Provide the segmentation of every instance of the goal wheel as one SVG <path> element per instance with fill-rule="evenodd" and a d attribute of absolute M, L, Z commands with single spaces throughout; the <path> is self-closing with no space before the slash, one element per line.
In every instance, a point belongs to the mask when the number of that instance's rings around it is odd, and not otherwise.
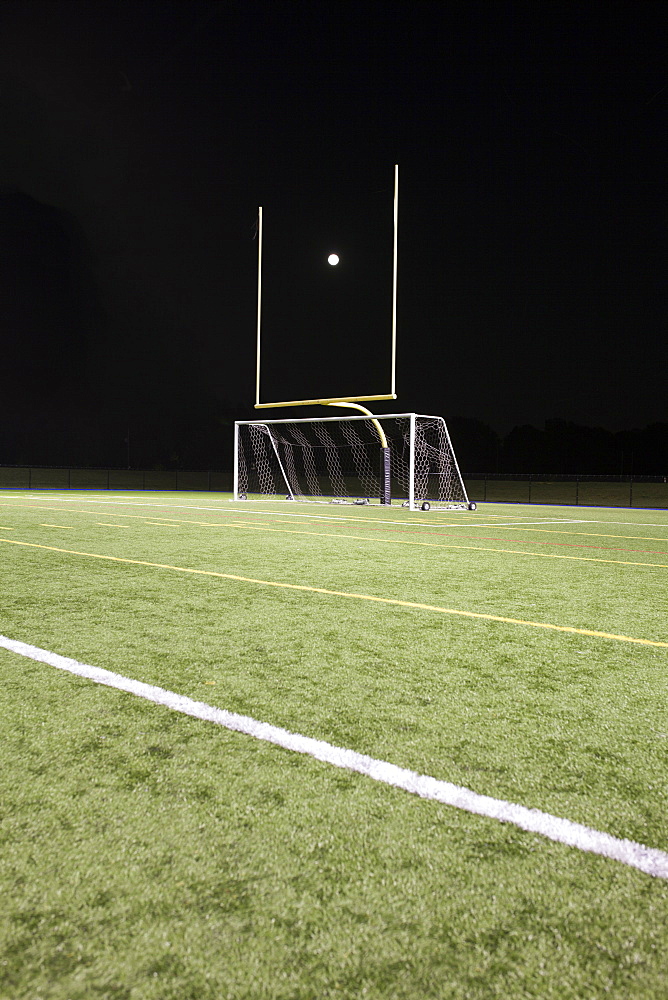
<path fill-rule="evenodd" d="M 421 506 L 421 511 L 426 511 L 430 510 L 430 504 L 428 501 L 424 501 Z"/>
<path fill-rule="evenodd" d="M 469 502 L 468 507 L 469 511 L 475 511 L 477 508 L 477 504 L 474 502 Z"/>

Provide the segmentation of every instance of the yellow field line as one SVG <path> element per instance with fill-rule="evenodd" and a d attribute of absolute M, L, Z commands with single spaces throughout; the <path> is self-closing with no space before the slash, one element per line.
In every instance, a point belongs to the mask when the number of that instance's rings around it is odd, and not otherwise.
<path fill-rule="evenodd" d="M 604 537 L 613 539 L 644 540 L 656 541 L 664 543 L 668 542 L 668 537 L 650 536 L 628 536 L 619 534 L 570 530 L 566 528 L 551 529 L 540 527 L 532 527 L 521 524 L 509 525 L 487 524 L 473 521 L 466 526 L 460 523 L 430 520 L 428 525 L 423 523 L 419 525 L 408 522 L 389 522 L 373 519 L 340 517 L 329 520 L 356 521 L 381 527 L 385 524 L 395 524 L 411 528 L 459 528 L 463 526 L 477 529 L 488 527 L 496 530 L 519 531 L 576 535 L 586 537 Z M 244 515 L 240 512 L 224 510 L 220 513 L 239 517 Z M 271 511 L 261 512 L 248 511 L 259 515 L 270 516 L 276 513 Z M 305 523 L 295 521 L 287 523 Z M 657 525 L 658 529 L 663 526 Z"/>
<path fill-rule="evenodd" d="M 41 526 L 60 529 L 62 528 L 70 530 L 74 530 L 74 526 L 67 526 L 51 524 L 39 523 L 38 526 Z"/>
<path fill-rule="evenodd" d="M 200 575 L 269 587 L 366 601 L 451 615 L 543 629 L 656 647 L 668 648 L 668 642 L 633 637 L 600 631 L 513 618 L 396 599 L 318 587 L 257 579 L 216 571 L 191 568 L 158 563 L 122 557 L 71 550 L 40 544 L 7 539 L 0 537 L 0 543 L 28 547 L 101 560 L 161 569 L 195 575 Z"/>
<path fill-rule="evenodd" d="M 662 542 L 668 541 L 667 537 L 647 536 L 630 536 L 615 534 L 596 532 L 574 531 L 569 530 L 526 527 L 519 525 L 494 525 L 495 530 L 506 530 L 511 531 L 520 530 L 544 533 L 554 533 L 572 535 L 581 535 L 587 537 L 603 537 L 616 539 L 639 540 L 648 540 Z"/>
<path fill-rule="evenodd" d="M 565 529 L 550 529 L 539 527 L 531 527 L 523 525 L 507 525 L 489 524 L 478 522 L 472 522 L 468 525 L 456 524 L 449 522 L 430 521 L 428 527 L 441 529 L 466 527 L 475 528 L 489 528 L 495 530 L 522 531 L 544 533 L 555 533 L 564 535 L 576 535 L 586 537 L 602 537 L 614 539 L 633 540 L 648 540 L 666 544 L 668 541 L 668 537 L 650 536 L 630 536 L 608 533 L 581 531 L 573 531 Z M 382 529 L 383 522 L 358 518 L 358 520 Z M 292 521 L 288 520 L 284 523 L 317 525 L 315 521 Z M 411 528 L 417 526 L 402 522 L 390 522 Z M 271 516 L 272 512 L 267 511 L 264 516 Z M 341 518 L 342 521 L 354 519 Z M 233 512 L 225 511 L 226 515 Z M 427 527 L 427 525 L 420 525 L 420 527 Z M 455 533 L 450 537 L 457 537 Z M 237 518 L 243 515 L 237 514 Z M 250 524 L 254 522 L 243 522 Z"/>
<path fill-rule="evenodd" d="M 498 548 L 423 541 L 419 540 L 388 538 L 372 538 L 341 533 L 330 533 L 261 526 L 256 523 L 236 522 L 227 522 L 223 524 L 185 520 L 181 523 L 186 523 L 225 528 L 229 527 L 250 530 L 293 534 L 351 540 L 357 540 L 368 543 L 391 544 L 448 549 L 467 550 L 507 554 L 518 554 L 531 557 L 577 561 L 583 561 L 641 567 L 668 568 L 668 564 L 664 564 L 606 559 L 598 557 L 582 557 L 560 554 L 531 552 Z"/>
<path fill-rule="evenodd" d="M 487 524 L 471 520 L 470 527 L 491 527 L 509 531 L 520 530 L 588 536 L 664 542 L 668 539 L 655 536 L 628 536 L 624 535 L 526 526 L 521 523 L 514 525 Z M 429 519 L 429 522 L 392 521 L 373 517 L 357 517 L 349 515 L 326 516 L 313 513 L 313 517 L 340 522 L 352 521 L 365 523 L 390 524 L 420 528 L 444 527 L 457 528 L 464 526 L 459 516 L 450 521 Z M 168 503 L 158 504 L 135 501 L 117 497 L 121 505 L 140 507 L 148 507 L 161 506 L 168 510 L 179 509 L 185 505 Z M 19 509 L 29 508 L 57 510 L 62 511 L 63 507 L 54 507 L 33 503 L 9 503 L 5 498 L 0 500 L 0 506 L 9 506 Z M 499 518 L 520 520 L 529 517 L 535 518 L 539 516 L 530 514 L 516 515 L 507 514 L 501 515 L 483 514 L 486 519 Z M 248 507 L 246 513 L 260 516 L 273 515 L 280 513 L 281 517 L 290 516 L 283 511 L 278 512 L 271 509 L 257 510 Z M 223 515 L 244 516 L 240 511 L 221 506 L 216 512 Z M 98 502 L 118 506 L 110 500 L 98 497 Z M 563 525 L 572 524 L 574 519 L 563 517 Z M 559 519 L 545 517 L 547 523 L 559 523 Z M 72 508 L 78 513 L 88 514 L 93 512 Z M 634 522 L 610 522 L 632 526 Z M 581 523 L 597 524 L 602 522 L 596 521 L 587 522 L 585 518 Z M 306 518 L 308 514 L 295 514 L 294 517 Z M 660 529 L 668 525 L 657 524 L 645 526 L 655 526 Z M 114 516 L 98 510 L 97 515 Z M 97 502 L 92 499 L 85 499 L 86 503 Z M 143 515 L 156 519 L 158 515 Z M 143 516 L 118 514 L 115 516 Z M 31 500 L 30 496 L 18 499 Z"/>
<path fill-rule="evenodd" d="M 593 557 L 581 557 L 558 553 L 543 553 L 484 546 L 461 545 L 453 543 L 429 542 L 416 539 L 404 539 L 357 536 L 336 532 L 319 532 L 275 527 L 261 526 L 256 522 L 205 522 L 182 518 L 159 518 L 154 515 L 127 514 L 116 512 L 113 516 L 142 520 L 146 523 L 156 526 L 175 526 L 179 524 L 190 524 L 222 528 L 226 527 L 313 536 L 381 543 L 448 549 L 488 552 L 500 554 L 515 554 L 537 558 L 556 559 L 571 561 L 579 561 L 649 568 L 668 568 L 668 564 L 664 564 Z M 79 511 L 75 508 L 73 512 L 100 516 L 100 512 Z M 627 537 L 610 535 L 605 537 Z M 556 531 L 555 533 L 572 533 Z M 659 541 L 666 541 L 661 539 L 651 539 Z M 532 529 L 542 531 L 548 529 Z M 578 534 L 589 535 L 583 532 Z"/>
<path fill-rule="evenodd" d="M 296 513 L 292 516 L 301 518 L 310 517 L 340 522 L 352 521 L 366 523 L 394 524 L 404 526 L 410 523 L 406 520 L 391 520 L 378 516 L 364 517 L 342 514 L 328 515 L 314 513 Z M 112 506 L 159 507 L 169 510 L 191 508 L 195 505 L 158 503 L 135 500 L 118 499 L 118 503 L 100 498 L 88 498 L 79 502 L 89 503 L 98 502 Z M 284 511 L 277 511 L 266 507 L 258 510 L 244 506 L 244 510 L 225 507 L 215 508 L 216 512 L 223 515 L 240 516 L 251 514 L 261 516 L 270 515 L 291 516 Z M 455 516 L 453 521 L 431 519 L 431 515 L 428 523 L 423 521 L 414 521 L 411 527 L 460 527 L 463 523 L 460 516 Z M 0 499 L 0 505 L 14 507 L 18 509 L 36 508 L 58 510 L 63 510 L 63 507 L 47 507 L 34 503 L 9 503 L 7 499 Z M 537 514 L 509 515 L 484 515 L 485 519 L 498 518 L 509 519 L 532 518 L 532 523 L 536 523 Z M 547 523 L 559 523 L 560 518 L 546 518 Z M 563 518 L 564 523 L 572 523 L 572 518 Z M 18 499 L 31 500 L 30 496 Z M 79 509 L 80 514 L 87 512 Z M 68 498 L 67 502 L 73 502 Z"/>
<path fill-rule="evenodd" d="M 132 526 L 115 524 L 108 522 L 94 522 L 96 526 L 105 526 L 105 527 L 109 526 L 117 528 L 128 528 Z"/>
<path fill-rule="evenodd" d="M 518 554 L 543 558 L 595 562 L 644 567 L 668 568 L 668 564 L 664 564 L 606 559 L 598 557 L 580 557 L 562 554 L 543 553 L 478 546 L 433 542 L 411 539 L 383 538 L 351 535 L 338 532 L 319 532 L 266 526 L 253 522 L 205 522 L 188 519 L 162 518 L 167 525 L 172 522 L 222 528 L 234 528 L 305 535 L 319 537 L 340 538 L 368 542 L 451 549 L 458 549 L 509 554 Z M 145 519 L 144 515 L 119 515 L 131 518 Z M 154 519 L 156 526 L 160 523 Z"/>

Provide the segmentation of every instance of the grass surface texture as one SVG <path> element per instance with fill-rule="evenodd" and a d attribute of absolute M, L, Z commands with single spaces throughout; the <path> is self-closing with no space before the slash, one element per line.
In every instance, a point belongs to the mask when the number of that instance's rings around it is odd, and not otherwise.
<path fill-rule="evenodd" d="M 474 513 L 278 503 L 235 503 L 222 494 L 0 492 L 0 635 L 481 793 L 668 852 L 668 630 L 667 626 L 668 512 L 485 504 Z M 622 863 L 394 787 L 85 679 L 0 647 L 2 821 L 0 943 L 0 997 L 15 1000 L 346 1000 L 665 998 L 668 994 L 668 882 Z"/>

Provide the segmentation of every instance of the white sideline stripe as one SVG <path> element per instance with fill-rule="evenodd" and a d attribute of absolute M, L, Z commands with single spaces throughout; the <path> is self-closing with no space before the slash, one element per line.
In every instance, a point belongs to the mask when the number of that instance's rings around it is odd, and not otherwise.
<path fill-rule="evenodd" d="M 122 494 L 116 496 L 112 495 L 112 499 L 102 499 L 102 494 L 95 498 L 53 496 L 50 491 L 30 490 L 17 490 L 10 493 L 0 493 L 0 499 L 47 499 L 73 503 L 102 503 L 114 506 L 123 505 L 166 507 L 172 509 L 218 510 L 222 512 L 225 508 L 195 505 L 149 502 L 144 501 L 142 496 L 135 494 L 136 500 Z M 662 528 L 668 527 L 668 521 L 642 522 L 617 521 L 589 518 L 544 518 L 539 521 L 524 522 L 521 518 L 533 516 L 529 514 L 515 515 L 506 515 L 486 514 L 479 508 L 482 517 L 512 517 L 522 522 L 517 526 L 547 523 L 581 523 Z M 313 513 L 281 512 L 271 511 L 282 516 L 303 517 L 317 517 L 330 520 L 352 519 L 350 517 L 319 515 Z M 437 523 L 430 518 L 424 521 L 411 521 L 411 526 L 432 527 Z M 463 525 L 447 522 L 448 527 L 472 526 L 475 522 L 467 520 Z M 405 524 L 405 522 L 383 520 L 374 518 L 373 523 L 382 523 Z M 491 524 L 475 524 L 480 527 L 516 526 L 512 524 L 502 525 L 497 523 Z M 246 513 L 267 514 L 267 510 L 255 510 L 247 509 Z M 499 506 L 493 502 L 481 502 L 485 506 Z M 663 509 L 652 509 L 658 514 L 663 514 Z M 166 500 L 179 498 L 166 496 Z M 243 506 L 254 501 L 245 501 Z M 443 526 L 445 522 L 438 522 L 439 526 Z M 226 498 L 221 498 L 221 503 L 225 502 Z M 42 496 L 47 491 L 49 496 Z M 594 510 L 599 508 L 588 508 Z"/>
<path fill-rule="evenodd" d="M 0 493 L 0 499 L 46 499 L 72 503 L 102 503 L 114 506 L 118 505 L 153 506 L 171 509 L 215 510 L 231 513 L 230 509 L 200 505 L 159 502 L 147 502 L 138 494 L 135 499 L 126 495 L 110 496 L 105 492 L 106 500 L 102 495 L 92 498 L 54 496 L 49 492 L 47 496 L 43 495 L 45 491 L 34 490 L 29 493 L 25 491 L 15 491 L 11 493 Z M 531 513 L 520 515 L 505 515 L 520 522 L 518 526 L 545 523 L 581 523 L 663 528 L 668 527 L 668 521 L 642 522 L 616 521 L 591 518 L 543 518 L 538 521 L 523 521 L 522 517 L 532 517 Z M 318 517 L 322 519 L 335 520 L 351 519 L 344 515 L 333 516 L 311 513 L 301 513 L 293 511 L 274 511 L 270 513 L 283 516 L 302 517 Z M 477 526 L 481 527 L 514 526 L 514 524 L 502 525 L 497 522 L 493 524 L 482 524 L 468 519 L 463 524 L 447 523 L 449 527 Z M 427 527 L 436 523 L 431 517 L 424 521 L 411 521 L 411 526 L 417 525 Z M 251 501 L 244 501 L 243 505 L 247 513 L 266 514 L 267 510 L 253 510 L 246 507 Z M 373 523 L 390 523 L 403 524 L 408 522 L 390 521 L 373 518 Z M 487 514 L 479 507 L 479 516 L 499 518 L 504 515 Z M 224 497 L 219 503 L 234 503 Z M 166 497 L 165 500 L 178 499 L 177 497 Z M 492 501 L 484 506 L 495 506 Z M 655 512 L 663 514 L 663 509 Z M 445 522 L 437 522 L 442 526 Z"/>
<path fill-rule="evenodd" d="M 361 518 L 343 515 L 323 515 L 312 512 L 302 513 L 294 511 L 278 511 L 256 510 L 246 507 L 246 502 L 237 510 L 197 505 L 159 503 L 122 499 L 106 500 L 100 499 L 61 497 L 47 497 L 51 501 L 58 501 L 66 503 L 92 503 L 116 506 L 159 507 L 174 510 L 186 509 L 191 510 L 214 511 L 239 516 L 242 512 L 249 515 L 266 516 L 284 516 L 293 518 L 324 519 L 330 521 L 362 520 Z M 469 527 L 517 527 L 548 524 L 571 524 L 588 523 L 580 519 L 546 519 L 517 523 L 502 524 L 494 523 L 490 524 L 468 521 L 464 523 L 454 523 L 440 521 L 408 522 L 376 518 L 371 518 L 368 523 L 377 524 L 390 524 L 414 527 L 446 527 L 450 528 Z M 0 498 L 7 499 L 9 498 L 0 493 Z M 23 495 L 20 499 L 31 499 Z"/>
<path fill-rule="evenodd" d="M 0 635 L 0 646 L 11 652 L 137 696 L 190 716 L 215 723 L 224 727 L 308 756 L 343 769 L 351 770 L 429 800 L 434 800 L 461 810 L 505 822 L 555 841 L 629 865 L 654 877 L 668 879 L 668 853 L 604 833 L 574 822 L 516 804 L 476 793 L 466 788 L 403 768 L 371 757 L 206 704 L 153 685 L 148 684 Z"/>

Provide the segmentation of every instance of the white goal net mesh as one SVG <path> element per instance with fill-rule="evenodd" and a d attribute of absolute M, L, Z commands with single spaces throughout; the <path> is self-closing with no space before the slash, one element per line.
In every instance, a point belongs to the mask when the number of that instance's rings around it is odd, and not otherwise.
<path fill-rule="evenodd" d="M 390 493 L 393 500 L 418 504 L 428 501 L 438 504 L 467 506 L 468 499 L 445 422 L 441 417 L 412 414 L 373 417 L 336 417 L 295 420 L 237 422 L 235 440 L 235 499 L 276 499 L 378 502 L 388 492 L 384 488 L 385 469 L 379 425 L 385 436 L 390 456 Z"/>

